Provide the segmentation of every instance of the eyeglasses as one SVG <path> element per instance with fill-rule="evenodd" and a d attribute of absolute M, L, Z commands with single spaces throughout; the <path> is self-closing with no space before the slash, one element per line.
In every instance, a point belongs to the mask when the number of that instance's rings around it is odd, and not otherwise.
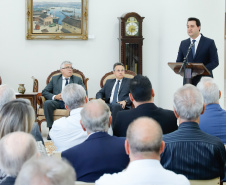
<path fill-rule="evenodd" d="M 113 70 L 116 72 L 124 72 L 126 70 L 123 69 L 121 70 Z"/>
<path fill-rule="evenodd" d="M 73 71 L 73 67 L 66 67 L 61 69 L 68 69 L 66 70 L 72 69 Z"/>

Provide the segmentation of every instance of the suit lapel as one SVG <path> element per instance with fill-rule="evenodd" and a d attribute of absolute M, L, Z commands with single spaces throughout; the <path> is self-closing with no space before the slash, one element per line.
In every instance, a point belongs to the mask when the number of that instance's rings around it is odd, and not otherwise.
<path fill-rule="evenodd" d="M 62 90 L 62 75 L 60 75 L 58 81 L 57 85 L 58 83 L 58 88 L 61 92 Z"/>
<path fill-rule="evenodd" d="M 186 50 L 184 51 L 186 51 L 184 55 L 184 58 L 186 56 L 188 49 L 191 43 L 190 38 L 188 38 L 186 42 Z M 192 50 L 191 49 L 187 59 L 188 62 L 193 62 Z"/>
<path fill-rule="evenodd" d="M 203 36 L 202 34 L 197 48 L 196 51 L 194 59 L 196 59 L 200 52 L 201 48 L 203 48 L 205 42 L 205 38 Z"/>
<path fill-rule="evenodd" d="M 111 83 L 110 84 L 110 88 L 108 89 L 111 89 L 111 92 L 115 83 L 116 79 L 112 79 Z"/>
<path fill-rule="evenodd" d="M 69 84 L 74 83 L 73 78 L 73 74 L 70 78 Z"/>
<path fill-rule="evenodd" d="M 126 79 L 124 77 L 122 80 L 122 83 L 121 83 L 118 95 L 119 95 L 122 90 L 122 89 L 124 86 Z"/>

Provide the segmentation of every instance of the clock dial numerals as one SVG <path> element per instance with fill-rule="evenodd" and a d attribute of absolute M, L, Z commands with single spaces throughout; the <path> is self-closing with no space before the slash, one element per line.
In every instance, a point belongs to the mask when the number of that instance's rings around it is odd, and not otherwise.
<path fill-rule="evenodd" d="M 138 36 L 139 28 L 139 23 L 138 23 L 136 18 L 134 17 L 129 17 L 127 20 L 125 29 L 126 33 L 126 35 L 131 36 Z"/>
<path fill-rule="evenodd" d="M 126 33 L 129 35 L 133 36 L 137 34 L 138 32 L 138 25 L 135 23 L 131 23 L 133 22 L 129 23 L 126 25 Z"/>

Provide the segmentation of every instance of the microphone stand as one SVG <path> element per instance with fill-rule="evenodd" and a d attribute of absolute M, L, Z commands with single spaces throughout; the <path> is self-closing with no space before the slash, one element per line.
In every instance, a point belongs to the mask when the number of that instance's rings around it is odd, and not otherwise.
<path fill-rule="evenodd" d="M 184 57 L 183 64 L 180 69 L 179 72 L 180 75 L 182 69 L 184 68 L 184 73 L 186 68 L 186 67 L 188 64 L 188 60 L 187 59 L 189 54 L 191 50 L 194 45 L 195 44 L 191 43 L 188 49 L 186 56 Z"/>

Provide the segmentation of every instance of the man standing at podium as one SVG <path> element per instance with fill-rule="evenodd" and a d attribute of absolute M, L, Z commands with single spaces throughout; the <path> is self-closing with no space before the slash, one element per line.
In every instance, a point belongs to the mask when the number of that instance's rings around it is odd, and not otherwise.
<path fill-rule="evenodd" d="M 193 47 L 191 47 L 191 50 L 188 56 L 187 61 L 190 63 L 203 63 L 210 73 L 210 77 L 213 77 L 212 70 L 216 68 L 219 64 L 217 49 L 214 40 L 208 38 L 203 36 L 204 35 L 200 34 L 201 24 L 199 19 L 193 17 L 189 17 L 187 23 L 187 33 L 191 37 L 187 39 L 182 41 L 180 45 L 176 62 L 183 62 L 185 57 L 187 54 L 189 48 L 193 43 Z M 198 75 L 192 78 L 192 84 L 195 85 L 199 82 L 202 76 L 203 75 Z"/>

